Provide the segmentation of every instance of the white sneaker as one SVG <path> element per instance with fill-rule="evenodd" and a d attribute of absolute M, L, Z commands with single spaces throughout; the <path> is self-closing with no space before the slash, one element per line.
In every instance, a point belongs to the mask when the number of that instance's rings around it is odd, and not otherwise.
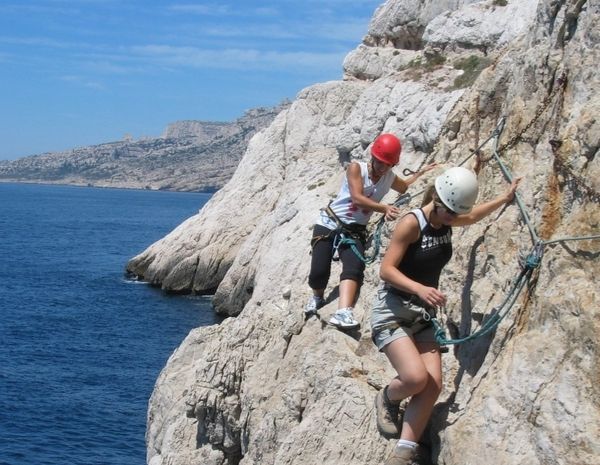
<path fill-rule="evenodd" d="M 345 329 L 349 329 L 358 327 L 360 325 L 358 321 L 354 319 L 352 307 L 349 307 L 337 310 L 330 320 L 329 323 L 337 327 Z"/>
<path fill-rule="evenodd" d="M 306 316 L 309 316 L 313 314 L 317 314 L 318 309 L 322 307 L 325 303 L 325 300 L 321 297 L 315 295 L 311 296 L 311 297 L 304 310 Z"/>

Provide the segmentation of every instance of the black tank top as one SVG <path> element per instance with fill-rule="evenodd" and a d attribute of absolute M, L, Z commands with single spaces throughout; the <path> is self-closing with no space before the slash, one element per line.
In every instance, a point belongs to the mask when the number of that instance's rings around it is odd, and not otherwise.
<path fill-rule="evenodd" d="M 419 223 L 421 233 L 419 239 L 415 242 L 409 245 L 402 260 L 397 268 L 408 277 L 413 280 L 427 286 L 437 288 L 441 272 L 452 256 L 452 242 L 451 244 L 452 231 L 451 227 L 444 225 L 438 229 L 433 228 L 427 219 L 422 209 L 416 209 L 409 212 L 415 216 Z"/>

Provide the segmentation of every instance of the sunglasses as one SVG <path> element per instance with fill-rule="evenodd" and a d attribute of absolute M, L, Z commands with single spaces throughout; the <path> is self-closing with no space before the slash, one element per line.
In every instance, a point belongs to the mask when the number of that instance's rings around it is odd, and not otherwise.
<path fill-rule="evenodd" d="M 436 208 L 440 208 L 444 209 L 447 214 L 451 216 L 457 216 L 458 214 L 458 213 L 448 208 L 447 206 L 440 202 L 435 202 L 435 204 Z"/>

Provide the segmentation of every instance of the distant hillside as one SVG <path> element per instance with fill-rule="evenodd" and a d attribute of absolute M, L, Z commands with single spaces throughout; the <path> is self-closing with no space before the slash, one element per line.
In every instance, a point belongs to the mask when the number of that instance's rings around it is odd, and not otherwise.
<path fill-rule="evenodd" d="M 278 113 L 290 104 L 286 102 L 274 108 L 260 108 L 249 110 L 240 118 L 232 122 L 181 121 L 169 124 L 161 137 L 138 140 L 125 140 L 78 148 L 62 152 L 47 153 L 25 157 L 17 160 L 0 162 L 0 181 L 50 183 L 89 186 L 208 192 L 218 190 L 229 180 L 246 149 L 248 142 L 255 133 L 269 125 Z"/>

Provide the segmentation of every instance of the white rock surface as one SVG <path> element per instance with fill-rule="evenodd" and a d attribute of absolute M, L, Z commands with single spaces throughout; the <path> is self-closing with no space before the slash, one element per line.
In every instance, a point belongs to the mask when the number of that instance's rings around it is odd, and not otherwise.
<path fill-rule="evenodd" d="M 538 5 L 537 1 L 506 1 L 506 6 L 501 6 L 501 2 L 491 0 L 477 3 L 465 7 L 458 11 L 448 11 L 434 18 L 427 26 L 423 35 L 423 41 L 433 47 L 474 47 L 486 51 L 491 48 L 504 46 L 521 35 L 533 23 Z"/>
<path fill-rule="evenodd" d="M 459 10 L 462 6 L 477 2 L 477 0 L 445 0 L 433 1 L 411 0 L 404 0 L 400 1 L 388 1 L 382 4 L 375 12 L 369 26 L 368 35 L 365 41 L 371 45 L 382 46 L 389 45 L 401 49 L 422 49 L 422 33 L 426 26 L 439 15 L 447 11 Z"/>

